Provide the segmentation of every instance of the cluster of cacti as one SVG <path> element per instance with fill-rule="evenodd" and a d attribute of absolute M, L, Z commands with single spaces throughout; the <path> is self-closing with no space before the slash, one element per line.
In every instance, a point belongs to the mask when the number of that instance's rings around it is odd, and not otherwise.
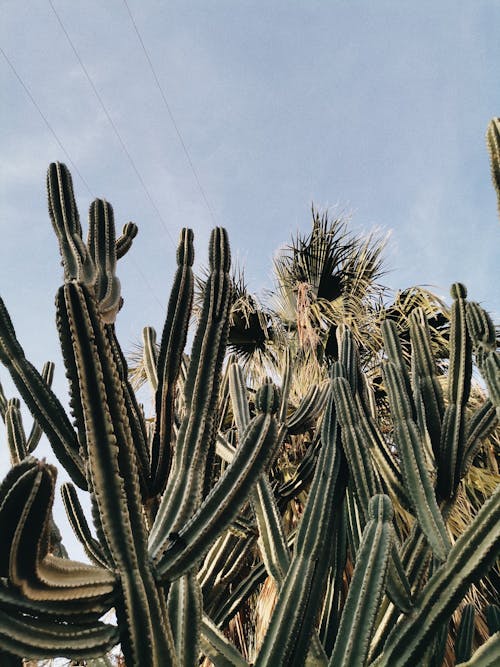
<path fill-rule="evenodd" d="M 416 309 L 411 321 L 411 363 L 408 367 L 394 323 L 384 323 L 383 379 L 391 416 L 391 430 L 380 428 L 369 381 L 360 368 L 358 349 L 348 328 L 337 327 L 337 353 L 324 386 L 312 386 L 295 407 L 288 400 L 294 362 L 288 354 L 280 390 L 269 380 L 250 393 L 241 367 L 232 359 L 225 358 L 231 298 L 230 253 L 226 231 L 214 229 L 209 244 L 210 268 L 189 359 L 184 353 L 193 297 L 193 233 L 181 231 L 174 281 L 160 345 L 152 328 L 144 331 L 145 369 L 155 394 L 155 421 L 151 428 L 129 382 L 127 364 L 116 337 L 114 321 L 122 302 L 115 263 L 129 248 L 138 229 L 130 223 L 116 240 L 111 206 L 98 199 L 90 209 L 88 243 L 83 242 L 69 171 L 58 163 L 48 169 L 49 209 L 63 260 L 65 281 L 56 296 L 57 324 L 69 386 L 73 424 L 50 388 L 51 366 L 40 373 L 26 360 L 6 309 L 0 300 L 0 356 L 36 422 L 27 438 L 16 399 L 7 401 L 0 390 L 0 410 L 6 424 L 13 466 L 0 488 L 0 648 L 5 664 L 56 656 L 92 661 L 119 644 L 128 666 L 196 666 L 204 655 L 217 666 L 250 664 L 223 633 L 229 621 L 269 575 L 279 592 L 270 623 L 252 661 L 256 666 L 325 665 L 332 667 L 442 665 L 448 622 L 470 587 L 490 571 L 500 551 L 500 487 L 493 493 L 461 537 L 453 544 L 447 524 L 463 480 L 485 438 L 500 417 L 500 361 L 493 324 L 479 305 L 467 302 L 463 285 L 453 285 L 447 391 L 443 394 L 423 313 Z M 73 482 L 61 486 L 68 519 L 92 564 L 69 560 L 52 517 L 56 468 L 32 456 L 42 430 Z M 465 664 L 492 665 L 500 659 L 499 610 L 493 606 L 487 611 L 491 637 L 472 657 L 474 608 L 465 606 L 455 646 L 456 658 Z M 309 434 L 309 447 L 291 479 L 275 484 L 270 476 L 280 452 L 296 433 Z M 478 410 L 469 410 L 473 355 L 490 394 Z M 296 530 L 286 531 L 282 515 L 288 500 L 306 490 L 308 494 Z M 413 517 L 411 529 L 406 535 L 392 515 L 397 506 Z M 90 495 L 93 526 L 88 523 L 75 486 Z M 103 614 L 114 608 L 117 625 L 103 622 Z"/>

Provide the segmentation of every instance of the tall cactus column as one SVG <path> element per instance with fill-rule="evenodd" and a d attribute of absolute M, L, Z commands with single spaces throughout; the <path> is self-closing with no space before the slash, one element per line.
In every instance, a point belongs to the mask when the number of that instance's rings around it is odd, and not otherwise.
<path fill-rule="evenodd" d="M 486 136 L 488 150 L 489 150 L 491 166 L 491 173 L 494 187 L 496 192 L 498 204 L 498 213 L 500 217 L 500 118 L 493 118 L 488 125 Z"/>

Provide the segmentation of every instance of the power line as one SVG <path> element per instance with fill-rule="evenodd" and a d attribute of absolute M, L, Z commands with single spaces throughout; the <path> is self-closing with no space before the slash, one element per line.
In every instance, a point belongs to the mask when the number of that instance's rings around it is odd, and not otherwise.
<path fill-rule="evenodd" d="M 48 129 L 71 165 L 73 169 L 78 175 L 85 186 L 90 196 L 93 197 L 93 194 L 86 180 L 83 176 L 65 148 L 61 140 L 36 101 L 30 90 L 17 71 L 14 65 L 8 57 L 4 50 L 0 46 L 0 50 L 4 58 L 27 95 Z"/>
<path fill-rule="evenodd" d="M 217 226 L 216 217 L 207 197 L 192 159 L 173 115 L 172 111 L 158 77 L 149 54 L 129 6 L 127 0 L 123 0 L 124 4 L 126 8 L 139 41 L 155 81 L 157 87 L 159 91 L 166 109 L 186 157 L 195 179 L 202 197 L 212 219 L 213 223 Z"/>
<path fill-rule="evenodd" d="M 0 51 L 20 84 L 26 93 L 35 108 L 43 120 L 53 137 L 71 165 L 73 170 L 75 171 L 83 183 L 90 197 L 94 198 L 95 196 L 86 180 L 69 154 L 58 135 L 46 117 L 27 85 L 17 71 L 14 65 L 1 46 Z M 163 310 L 164 306 L 154 292 L 149 282 L 133 257 L 131 255 L 130 260 L 138 273 L 143 280 L 152 297 Z"/>
<path fill-rule="evenodd" d="M 48 1 L 56 18 L 83 71 L 85 76 L 93 91 L 115 134 L 138 179 L 147 197 L 155 211 L 165 231 L 174 247 L 176 247 L 174 240 L 159 209 L 154 201 L 152 196 L 137 166 L 116 126 L 104 102 L 78 52 L 63 22 L 53 4 L 52 0 Z"/>

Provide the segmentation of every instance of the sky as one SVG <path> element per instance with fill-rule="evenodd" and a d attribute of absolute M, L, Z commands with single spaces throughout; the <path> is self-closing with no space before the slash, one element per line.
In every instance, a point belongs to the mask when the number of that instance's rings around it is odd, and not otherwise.
<path fill-rule="evenodd" d="M 125 353 L 140 340 L 142 328 L 149 324 L 161 330 L 175 263 L 175 245 L 182 226 L 194 228 L 197 267 L 205 266 L 210 229 L 216 225 L 227 227 L 235 260 L 244 268 L 250 290 L 259 292 L 272 287 L 272 257 L 295 233 L 309 233 L 312 207 L 350 215 L 352 231 L 367 232 L 375 228 L 391 234 L 386 254 L 386 284 L 396 290 L 423 283 L 447 299 L 450 284 L 459 280 L 499 321 L 500 229 L 484 137 L 489 118 L 500 115 L 500 4 L 498 0 L 450 1 L 263 0 L 241 1 L 65 0 L 3 0 L 0 7 L 0 71 L 2 94 L 0 133 L 0 290 L 28 358 L 39 368 L 47 358 L 56 361 L 55 392 L 65 402 L 66 388 L 54 321 L 54 295 L 63 278 L 56 241 L 47 212 L 45 176 L 49 163 L 58 160 L 70 166 L 83 226 L 93 197 L 105 197 L 113 206 L 118 231 L 130 219 L 139 226 L 139 235 L 118 270 L 125 302 L 116 326 Z M 5 369 L 0 368 L 0 380 L 8 396 L 16 395 Z M 7 447 L 0 450 L 0 474 L 8 469 Z"/>

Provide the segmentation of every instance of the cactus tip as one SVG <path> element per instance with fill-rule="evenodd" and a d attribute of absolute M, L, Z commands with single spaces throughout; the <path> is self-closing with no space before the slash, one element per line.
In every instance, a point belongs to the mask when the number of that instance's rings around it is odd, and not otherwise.
<path fill-rule="evenodd" d="M 390 498 L 384 494 L 377 494 L 370 499 L 369 508 L 369 515 L 371 519 L 375 519 L 379 518 L 385 521 L 391 521 L 393 517 L 393 507 Z"/>
<path fill-rule="evenodd" d="M 230 267 L 230 251 L 227 231 L 221 227 L 217 227 L 212 230 L 209 247 L 209 264 L 212 270 L 217 266 L 220 266 L 220 271 L 228 272 Z"/>
<path fill-rule="evenodd" d="M 178 266 L 187 265 L 192 267 L 194 260 L 194 249 L 193 240 L 194 236 L 192 230 L 188 228 L 182 228 L 180 235 L 179 244 L 177 250 L 177 262 Z"/>
<path fill-rule="evenodd" d="M 451 286 L 450 293 L 453 299 L 457 299 L 461 298 L 465 299 L 467 296 L 467 290 L 465 286 L 461 283 L 456 282 L 458 283 L 455 283 Z"/>
<path fill-rule="evenodd" d="M 268 381 L 263 385 L 261 386 L 257 392 L 255 402 L 257 411 L 272 414 L 276 413 L 279 407 L 280 400 L 278 388 L 270 381 Z"/>

